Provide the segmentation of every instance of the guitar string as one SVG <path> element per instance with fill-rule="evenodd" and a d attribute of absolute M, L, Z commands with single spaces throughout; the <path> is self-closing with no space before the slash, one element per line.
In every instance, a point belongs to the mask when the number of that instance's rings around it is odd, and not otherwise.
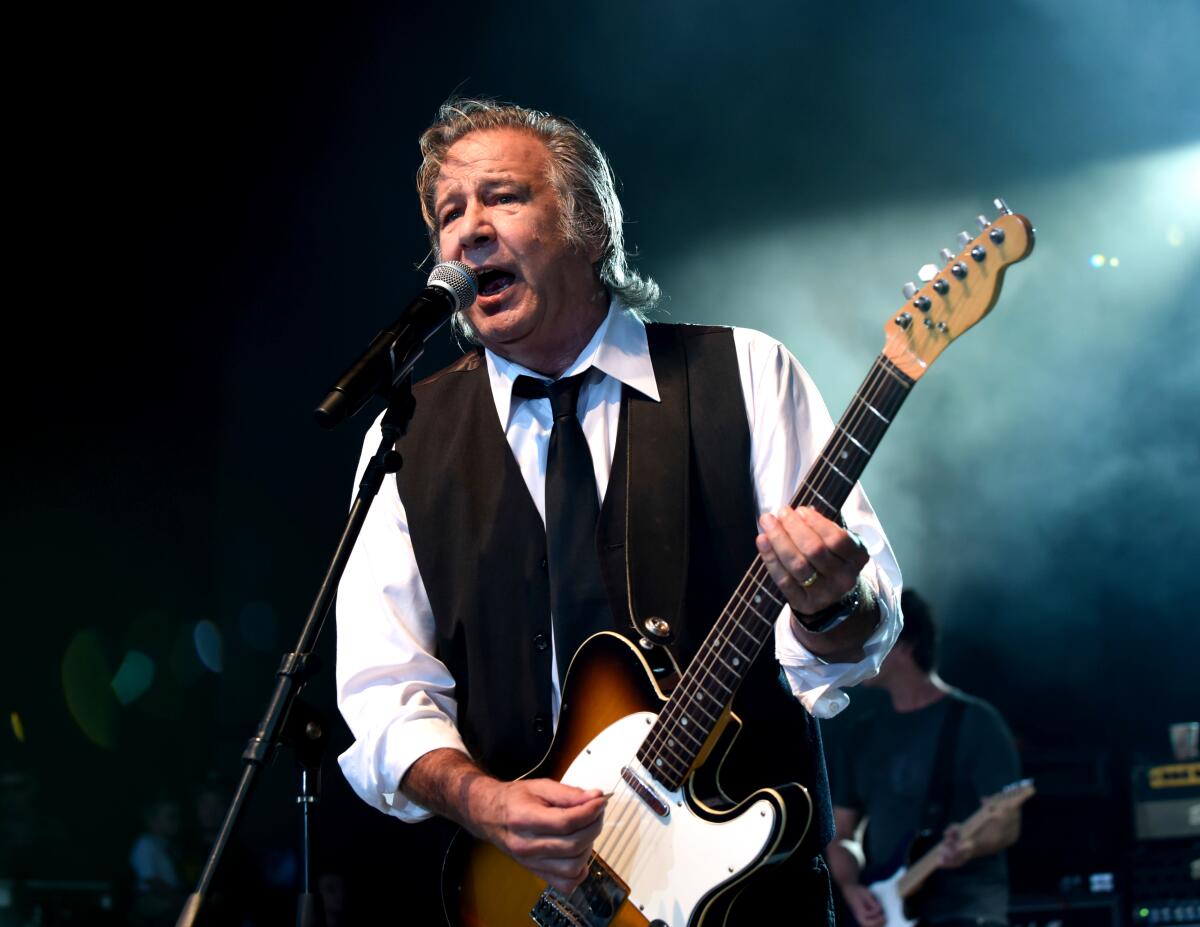
<path fill-rule="evenodd" d="M 739 631 L 757 641 L 727 607 L 711 630 L 703 646 L 702 657 L 694 672 L 689 672 L 675 704 L 668 705 L 662 716 L 662 722 L 647 745 L 646 755 L 657 754 L 654 758 L 657 765 L 661 767 L 664 740 L 669 739 L 671 725 L 679 719 L 685 697 L 694 695 L 697 689 L 702 688 L 706 675 L 728 691 L 732 689 L 716 671 L 716 662 L 721 654 L 716 642 L 726 643 Z M 879 403 L 879 386 L 887 372 L 881 363 L 882 357 L 876 361 L 864 383 L 855 394 L 850 408 L 833 432 L 793 500 L 793 505 L 800 504 L 806 494 L 825 488 L 829 493 L 827 483 L 831 474 L 824 451 L 830 451 L 839 456 L 846 446 L 848 432 L 863 435 L 862 423 L 874 415 L 862 405 L 872 399 Z M 746 603 L 750 597 L 745 587 L 762 587 L 781 609 L 785 601 L 777 598 L 771 590 L 778 591 L 774 584 L 766 588 L 765 564 L 757 557 L 755 562 L 739 584 L 736 597 Z M 751 610 L 767 624 L 774 624 L 750 605 Z M 675 754 L 673 765 L 691 765 L 679 763 L 680 757 Z M 740 681 L 734 671 L 734 687 Z M 766 638 L 755 645 L 760 649 Z"/>
<path fill-rule="evenodd" d="M 793 506 L 803 503 L 807 494 L 832 495 L 834 472 L 828 456 L 839 457 L 849 444 L 849 432 L 876 441 L 875 436 L 867 436 L 862 424 L 869 421 L 881 433 L 887 427 L 866 405 L 890 407 L 896 398 L 902 402 L 908 391 L 901 381 L 892 384 L 892 396 L 885 395 L 879 384 L 894 378 L 887 358 L 880 354 L 863 384 L 852 399 L 850 408 L 835 428 L 792 501 Z M 689 671 L 680 692 L 681 696 L 693 696 L 708 675 L 729 692 L 730 688 L 717 670 L 716 663 L 722 653 L 714 644 L 731 642 L 735 634 L 740 633 L 756 641 L 759 650 L 765 642 L 753 635 L 727 606 L 702 646 L 702 659 L 693 671 Z M 750 605 L 751 598 L 746 587 L 765 587 L 765 565 L 758 558 L 739 584 L 734 597 L 744 603 L 743 614 L 747 609 L 770 625 L 775 624 Z M 664 743 L 669 737 L 668 726 L 678 720 L 684 699 L 680 697 L 677 705 L 669 705 L 643 751 L 647 755 L 658 754 L 655 759 L 661 758 Z M 777 587 L 772 583 L 764 591 L 782 607 L 785 600 L 776 597 Z M 731 669 L 736 687 L 740 674 Z M 673 765 L 681 765 L 676 754 Z M 837 481 L 846 482 L 842 476 L 836 476 Z"/>
<path fill-rule="evenodd" d="M 693 696 L 697 688 L 702 688 L 706 674 L 729 692 L 733 691 L 716 673 L 715 659 L 719 658 L 719 648 L 710 646 L 710 641 L 731 644 L 736 633 L 754 640 L 753 655 L 747 655 L 747 672 L 769 637 L 773 624 L 748 602 L 750 591 L 756 588 L 764 590 L 782 609 L 783 603 L 766 587 L 769 577 L 759 556 L 756 561 L 742 578 L 734 597 L 743 605 L 742 612 L 751 611 L 768 626 L 767 634 L 761 639 L 747 630 L 734 612 L 727 605 L 702 646 L 708 665 L 703 658 L 695 672 L 685 672 L 685 688 L 690 686 Z M 840 451 L 845 450 L 851 432 L 863 436 L 862 423 L 875 415 L 865 404 L 888 406 L 892 403 L 880 400 L 880 383 L 895 376 L 887 367 L 886 359 L 881 355 L 873 366 L 867 378 L 851 400 L 851 407 L 839 422 L 814 463 L 793 500 L 793 506 L 798 505 L 808 491 L 824 496 L 820 489 L 827 489 L 833 473 L 832 463 L 827 459 L 826 450 L 840 457 Z M 604 830 L 597 842 L 597 849 L 602 858 L 607 858 L 620 851 L 614 846 L 614 842 L 633 836 L 629 823 L 631 812 L 639 807 L 642 800 L 619 776 L 611 791 L 618 798 L 616 819 L 611 827 Z M 663 728 L 656 736 L 652 730 L 648 751 L 643 749 L 648 745 L 646 740 L 639 748 L 639 754 L 644 752 L 648 758 L 653 752 L 661 755 L 664 743 L 670 739 L 667 727 L 674 719 L 660 717 L 654 728 Z M 898 380 L 892 384 L 893 392 L 901 394 L 897 397 L 901 403 L 910 388 Z M 739 680 L 739 674 L 722 661 L 734 676 L 735 689 Z M 690 767 L 689 763 L 679 778 L 684 780 Z M 679 764 L 680 757 L 674 756 L 675 764 Z M 719 715 L 713 722 L 714 726 L 720 719 Z M 681 714 L 683 698 L 679 702 Z M 672 713 L 668 704 L 668 715 Z"/>

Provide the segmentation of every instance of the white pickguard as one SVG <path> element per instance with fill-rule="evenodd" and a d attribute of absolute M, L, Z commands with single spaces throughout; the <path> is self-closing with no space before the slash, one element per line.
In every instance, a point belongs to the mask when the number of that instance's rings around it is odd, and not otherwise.
<path fill-rule="evenodd" d="M 868 887 L 878 900 L 883 908 L 886 919 L 885 927 L 913 927 L 917 922 L 906 917 L 903 908 L 904 901 L 900 894 L 898 883 L 902 876 L 907 872 L 907 868 L 902 866 L 888 879 L 872 883 Z"/>
<path fill-rule="evenodd" d="M 670 792 L 650 776 L 635 759 L 637 751 L 657 715 L 648 711 L 624 717 L 601 732 L 575 759 L 561 780 L 576 787 L 612 792 L 605 813 L 603 829 L 595 844 L 595 852 L 630 888 L 629 900 L 650 922 L 658 918 L 672 927 L 686 927 L 702 898 L 716 886 L 739 879 L 763 853 L 774 831 L 777 809 L 766 799 L 756 800 L 726 820 L 714 822 L 698 817 L 688 806 L 681 791 Z M 621 778 L 622 767 L 628 767 L 670 807 L 669 817 L 661 817 Z"/>

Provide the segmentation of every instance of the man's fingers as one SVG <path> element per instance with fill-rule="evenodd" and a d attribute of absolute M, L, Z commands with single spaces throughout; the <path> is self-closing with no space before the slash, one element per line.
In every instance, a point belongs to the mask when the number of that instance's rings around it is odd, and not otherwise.
<path fill-rule="evenodd" d="M 794 609 L 803 613 L 812 613 L 835 602 L 854 585 L 865 561 L 847 561 L 833 552 L 815 526 L 820 519 L 843 537 L 847 533 L 818 514 L 807 509 L 795 510 L 784 508 L 778 516 L 763 515 L 759 522 L 764 532 L 756 540 L 757 548 L 770 575 Z M 858 550 L 854 541 L 846 541 L 850 548 Z"/>
<path fill-rule="evenodd" d="M 551 779 L 531 779 L 523 780 L 531 792 L 541 798 L 549 805 L 565 808 L 582 804 L 603 796 L 602 792 L 598 789 L 583 789 Z"/>

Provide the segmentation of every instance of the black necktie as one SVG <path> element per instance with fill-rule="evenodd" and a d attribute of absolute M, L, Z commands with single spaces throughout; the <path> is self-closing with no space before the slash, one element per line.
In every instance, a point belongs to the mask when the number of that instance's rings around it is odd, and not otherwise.
<path fill-rule="evenodd" d="M 590 453 L 577 412 L 578 397 L 586 372 L 551 383 L 524 376 L 517 377 L 513 393 L 526 398 L 549 398 L 554 418 L 548 449 L 545 495 L 548 570 L 557 662 L 561 684 L 574 653 L 589 635 L 611 626 L 607 596 L 601 575 L 596 543 L 596 525 L 600 509 L 595 474 Z"/>

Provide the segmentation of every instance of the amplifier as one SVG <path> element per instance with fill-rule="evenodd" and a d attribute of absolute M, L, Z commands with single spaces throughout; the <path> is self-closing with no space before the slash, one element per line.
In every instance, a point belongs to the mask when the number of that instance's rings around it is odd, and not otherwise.
<path fill-rule="evenodd" d="M 1133 802 L 1135 834 L 1138 840 L 1154 840 L 1200 836 L 1200 761 L 1152 766 L 1135 767 L 1133 771 Z"/>
<path fill-rule="evenodd" d="M 1121 907 L 1117 896 L 1068 898 L 1058 897 L 1014 896 L 1009 908 L 1009 922 L 1012 927 L 1118 927 L 1123 922 L 1120 915 Z"/>
<path fill-rule="evenodd" d="M 1135 904 L 1132 921 L 1134 925 L 1156 925 L 1156 927 L 1200 927 L 1200 897 L 1174 899 L 1169 902 L 1154 902 Z"/>

